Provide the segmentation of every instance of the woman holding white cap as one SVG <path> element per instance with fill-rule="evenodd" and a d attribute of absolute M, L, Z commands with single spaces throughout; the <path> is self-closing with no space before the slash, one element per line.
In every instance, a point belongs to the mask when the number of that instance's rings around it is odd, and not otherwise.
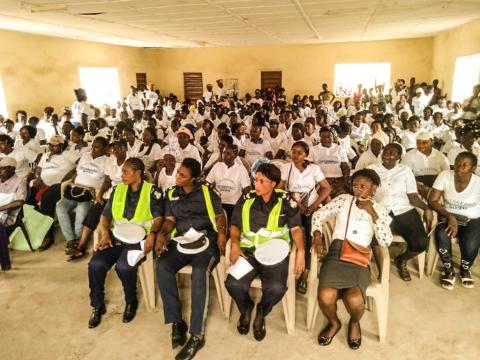
<path fill-rule="evenodd" d="M 220 252 L 224 253 L 226 241 L 226 221 L 220 198 L 212 189 L 198 180 L 201 174 L 201 166 L 197 160 L 190 158 L 185 158 L 178 170 L 176 178 L 176 185 L 166 191 L 164 221 L 156 239 L 155 249 L 159 257 L 157 261 L 157 277 L 164 308 L 165 324 L 172 324 L 172 348 L 185 345 L 176 358 L 178 360 L 192 359 L 198 350 L 204 346 L 205 325 L 208 307 L 208 285 L 210 273 L 220 260 Z M 183 319 L 175 274 L 186 265 L 192 265 L 192 276 L 190 328 L 191 337 L 186 344 L 187 325 Z M 167 242 L 167 236 L 172 239 Z"/>
<path fill-rule="evenodd" d="M 97 245 L 88 266 L 91 305 L 93 309 L 88 326 L 93 329 L 100 324 L 102 315 L 106 312 L 104 297 L 104 288 L 107 272 L 114 265 L 117 274 L 122 281 L 126 304 L 122 322 L 127 323 L 134 319 L 138 305 L 137 294 L 137 275 L 138 263 L 133 266 L 129 265 L 127 261 L 128 250 L 141 248 L 140 241 L 145 237 L 144 254 L 148 254 L 153 249 L 156 234 L 159 230 L 162 223 L 163 209 L 162 195 L 161 191 L 151 184 L 144 180 L 145 166 L 139 158 L 128 158 L 122 168 L 122 183 L 115 187 L 102 213 L 99 226 L 101 240 Z"/>
<path fill-rule="evenodd" d="M 249 332 L 254 303 L 249 295 L 249 289 L 253 280 L 259 275 L 262 282 L 262 298 L 256 308 L 256 315 L 253 325 L 254 338 L 258 341 L 262 341 L 266 335 L 265 318 L 286 293 L 289 263 L 289 255 L 291 242 L 295 242 L 296 252 L 295 274 L 299 276 L 305 271 L 305 259 L 304 238 L 301 219 L 296 202 L 283 190 L 275 189 L 281 182 L 281 171 L 274 164 L 264 163 L 258 167 L 255 177 L 255 190 L 242 197 L 236 204 L 231 220 L 230 233 L 231 244 L 230 263 L 234 265 L 239 261 L 245 261 L 250 264 L 251 270 L 240 278 L 236 278 L 229 274 L 226 279 L 225 286 L 237 305 L 241 314 L 237 324 L 237 329 L 240 334 L 244 335 Z"/>

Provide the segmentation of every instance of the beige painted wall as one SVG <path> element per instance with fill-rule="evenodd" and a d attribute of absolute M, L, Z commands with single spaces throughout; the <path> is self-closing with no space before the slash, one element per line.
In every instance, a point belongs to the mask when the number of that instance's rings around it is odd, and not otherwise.
<path fill-rule="evenodd" d="M 476 20 L 451 30 L 442 32 L 435 36 L 433 40 L 433 46 L 432 79 L 438 78 L 443 80 L 441 87 L 447 92 L 449 97 L 451 96 L 456 58 L 460 56 L 466 56 L 480 53 L 480 20 Z"/>
<path fill-rule="evenodd" d="M 173 92 L 183 98 L 183 72 L 202 72 L 204 84 L 213 83 L 219 78 L 238 78 L 241 94 L 252 91 L 260 87 L 260 71 L 265 70 L 282 70 L 283 84 L 290 96 L 296 93 L 303 94 L 318 94 L 324 81 L 333 89 L 335 63 L 388 62 L 392 62 L 391 75 L 393 80 L 399 77 L 407 79 L 414 75 L 418 80 L 429 81 L 431 74 L 432 52 L 433 38 L 418 38 L 401 40 L 310 45 L 298 45 L 240 48 L 172 49 L 162 49 L 158 50 L 159 65 L 156 77 L 160 80 L 159 88 Z"/>
<path fill-rule="evenodd" d="M 146 72 L 149 81 L 148 75 L 153 73 L 155 58 L 155 50 L 102 44 L 98 43 L 35 35 L 9 31 L 0 31 L 0 77 L 3 83 L 9 116 L 13 118 L 15 111 L 22 108 L 32 115 L 42 115 L 44 106 L 51 105 L 58 111 L 65 105 L 70 106 L 75 99 L 73 89 L 80 86 L 78 67 L 82 66 L 103 67 L 117 67 L 119 72 L 122 95 L 128 93 L 128 86 L 136 83 L 135 72 Z"/>
<path fill-rule="evenodd" d="M 135 72 L 147 72 L 148 81 L 155 83 L 163 94 L 173 92 L 183 98 L 183 72 L 196 71 L 203 72 L 204 85 L 218 78 L 238 78 L 241 93 L 252 91 L 260 86 L 260 70 L 281 70 L 283 74 L 283 84 L 289 94 L 317 94 L 323 81 L 333 87 L 334 65 L 338 63 L 367 62 L 392 62 L 392 80 L 398 77 L 407 78 L 414 75 L 420 82 L 439 78 L 444 89 L 450 93 L 456 57 L 480 52 L 480 19 L 455 29 L 441 33 L 433 38 L 424 38 L 367 42 L 239 48 L 175 49 L 147 49 L 126 47 L 7 31 L 0 31 L 0 76 L 3 82 L 10 117 L 18 109 L 26 109 L 29 113 L 40 115 L 45 105 L 52 105 L 59 110 L 62 105 L 71 105 L 74 99 L 72 89 L 79 86 L 78 66 L 113 66 L 119 69 L 122 94 L 127 94 L 129 84 L 135 84 Z"/>

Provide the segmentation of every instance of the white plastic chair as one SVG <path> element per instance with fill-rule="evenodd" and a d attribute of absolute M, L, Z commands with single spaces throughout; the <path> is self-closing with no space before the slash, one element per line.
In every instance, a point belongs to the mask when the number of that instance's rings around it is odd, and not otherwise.
<path fill-rule="evenodd" d="M 293 245 L 290 253 L 287 283 L 287 291 L 282 300 L 283 308 L 287 331 L 288 334 L 293 334 L 295 330 L 295 267 L 296 247 Z M 225 287 L 224 306 L 226 319 L 230 319 L 231 305 L 232 299 Z M 229 239 L 226 247 L 225 258 L 225 270 L 230 266 L 230 255 L 231 243 Z M 256 277 L 251 284 L 251 288 L 262 289 L 260 277 Z"/>
<path fill-rule="evenodd" d="M 156 306 L 155 274 L 154 270 L 153 251 L 146 256 L 146 260 L 139 266 L 138 271 L 138 275 L 140 282 L 143 295 L 147 311 L 152 311 Z M 94 248 L 99 240 L 99 233 L 96 229 L 93 234 L 94 242 Z"/>
<path fill-rule="evenodd" d="M 223 314 L 224 312 L 224 293 L 227 291 L 224 289 L 225 273 L 223 255 L 216 267 L 212 270 L 211 274 L 213 277 L 215 284 L 219 305 Z M 182 275 L 192 275 L 192 269 L 191 265 L 188 265 L 179 270 L 177 274 Z"/>
<path fill-rule="evenodd" d="M 372 311 L 372 299 L 374 302 L 379 331 L 379 341 L 384 342 L 386 338 L 389 301 L 389 286 L 390 256 L 387 247 L 377 246 L 372 247 L 375 262 L 371 262 L 372 275 L 370 284 L 367 289 L 366 293 L 367 299 L 367 310 Z M 317 297 L 318 281 L 318 265 L 317 256 L 314 248 L 312 246 L 311 266 L 308 281 L 307 306 L 307 330 L 311 332 L 314 328 L 319 309 Z M 334 226 L 333 221 L 325 222 L 323 231 L 327 247 L 332 241 L 331 236 Z"/>

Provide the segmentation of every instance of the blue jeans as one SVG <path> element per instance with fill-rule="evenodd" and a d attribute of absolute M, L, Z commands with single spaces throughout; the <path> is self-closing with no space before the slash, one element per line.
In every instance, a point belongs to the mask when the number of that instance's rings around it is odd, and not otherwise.
<path fill-rule="evenodd" d="M 66 241 L 76 240 L 80 238 L 83 228 L 83 222 L 87 215 L 92 204 L 90 201 L 83 202 L 79 202 L 64 198 L 57 203 L 56 210 L 57 216 L 61 229 Z M 75 209 L 75 219 L 74 224 L 72 229 L 72 224 L 70 214 Z"/>
<path fill-rule="evenodd" d="M 475 219 L 471 219 L 466 226 L 459 226 L 457 235 L 459 242 L 461 257 L 461 268 L 467 270 L 472 266 L 478 254 L 480 246 L 480 218 Z M 451 238 L 447 234 L 445 230 L 448 225 L 447 223 L 441 223 L 436 227 L 435 232 L 436 245 L 438 250 L 439 255 L 444 265 L 444 268 L 449 271 L 453 271 L 452 250 Z"/>

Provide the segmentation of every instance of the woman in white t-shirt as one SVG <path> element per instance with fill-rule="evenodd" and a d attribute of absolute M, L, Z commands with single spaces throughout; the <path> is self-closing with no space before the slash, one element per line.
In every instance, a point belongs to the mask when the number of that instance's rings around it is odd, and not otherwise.
<path fill-rule="evenodd" d="M 79 161 L 71 183 L 65 186 L 62 200 L 57 203 L 56 210 L 57 217 L 63 234 L 66 241 L 67 250 L 76 244 L 76 240 L 80 239 L 83 228 L 83 223 L 95 198 L 96 189 L 100 189 L 104 181 L 105 175 L 105 168 L 108 157 L 107 152 L 108 143 L 106 139 L 102 137 L 98 137 L 93 141 L 91 151 L 83 154 Z M 70 213 L 75 209 L 75 217 L 74 224 L 72 224 Z"/>
<path fill-rule="evenodd" d="M 82 126 L 78 126 L 73 129 L 70 133 L 71 144 L 67 150 L 65 151 L 65 155 L 72 163 L 76 163 L 82 155 L 90 150 L 88 143 L 84 140 L 85 132 Z"/>
<path fill-rule="evenodd" d="M 439 214 L 439 223 L 435 229 L 436 248 L 443 263 L 443 269 L 440 280 L 443 287 L 449 290 L 453 289 L 455 277 L 452 254 L 452 246 L 451 239 L 457 236 L 459 244 L 461 256 L 460 275 L 462 286 L 473 289 L 474 283 L 470 270 L 477 256 L 480 246 L 480 177 L 475 174 L 478 160 L 476 156 L 470 152 L 463 152 L 456 156 L 453 170 L 447 170 L 440 173 L 434 183 L 428 199 L 429 206 Z M 443 204 L 440 202 L 443 196 Z"/>
<path fill-rule="evenodd" d="M 227 144 L 222 154 L 222 160 L 217 162 L 213 167 L 206 178 L 206 181 L 214 185 L 217 190 L 220 194 L 222 205 L 227 214 L 227 219 L 230 220 L 235 205 L 242 194 L 246 194 L 250 189 L 250 180 L 249 175 L 245 167 L 236 161 L 238 154 L 238 147 L 234 144 Z"/>
<path fill-rule="evenodd" d="M 348 165 L 348 160 L 345 149 L 333 141 L 333 134 L 330 128 L 324 127 L 320 131 L 320 142 L 317 146 L 313 147 L 311 157 L 314 163 L 319 165 L 323 173 L 327 179 L 332 189 L 331 192 L 331 197 L 333 198 L 341 194 L 344 194 L 348 192 L 349 178 L 350 169 Z"/>
<path fill-rule="evenodd" d="M 31 126 L 27 125 L 22 127 L 19 131 L 19 139 L 15 143 L 14 148 L 17 149 L 27 148 L 37 154 L 41 154 L 42 152 L 40 145 L 35 138 L 36 134 L 36 129 Z"/>
<path fill-rule="evenodd" d="M 143 141 L 138 150 L 134 156 L 141 159 L 145 165 L 146 172 L 150 173 L 146 176 L 150 176 L 155 172 L 156 168 L 156 164 L 157 160 L 163 159 L 162 150 L 158 142 L 157 134 L 155 128 L 148 127 L 143 130 L 142 137 Z"/>
<path fill-rule="evenodd" d="M 37 156 L 37 154 L 27 148 L 15 149 L 13 148 L 14 144 L 14 140 L 6 134 L 0 134 L 0 156 L 7 156 L 15 158 L 17 162 L 16 171 L 16 175 L 20 177 L 27 178 L 31 175 L 32 171 L 30 166 L 30 162 L 34 160 Z"/>
<path fill-rule="evenodd" d="M 65 139 L 59 135 L 55 135 L 50 138 L 49 143 L 49 152 L 43 155 L 37 167 L 35 177 L 32 184 L 32 193 L 35 194 L 35 200 L 40 203 L 40 212 L 45 215 L 49 216 L 53 218 L 55 214 L 56 205 L 61 197 L 61 183 L 70 178 L 74 172 L 74 165 L 64 153 Z M 39 249 L 41 251 L 48 249 L 54 243 L 53 230 L 53 225 L 45 237 L 45 238 Z"/>
<path fill-rule="evenodd" d="M 127 143 L 124 139 L 113 142 L 111 145 L 113 154 L 106 159 L 104 169 L 104 179 L 99 191 L 96 192 L 95 198 L 95 202 L 90 208 L 86 217 L 83 222 L 83 227 L 80 239 L 78 244 L 72 243 L 71 247 L 67 249 L 66 254 L 70 256 L 67 261 L 77 260 L 85 256 L 87 245 L 91 235 L 98 225 L 106 200 L 108 201 L 113 188 L 122 181 L 122 167 L 127 159 Z"/>
<path fill-rule="evenodd" d="M 165 192 L 167 189 L 176 184 L 176 177 L 177 171 L 180 166 L 180 164 L 176 162 L 175 154 L 167 151 L 163 155 L 163 160 L 157 162 L 157 170 L 154 183 L 156 183 L 160 189 L 161 189 Z"/>
<path fill-rule="evenodd" d="M 140 147 L 142 145 L 142 141 L 139 140 L 136 136 L 135 130 L 133 128 L 127 127 L 123 129 L 122 136 L 127 142 L 127 156 L 130 157 L 136 157 Z"/>
<path fill-rule="evenodd" d="M 302 141 L 299 141 L 294 143 L 291 149 L 292 161 L 283 165 L 281 169 L 281 181 L 279 187 L 289 191 L 296 202 L 301 215 L 302 223 L 304 230 L 306 243 L 305 250 L 305 259 L 306 269 L 302 275 L 298 279 L 296 288 L 299 293 L 305 294 L 307 289 L 307 284 L 308 272 L 310 268 L 310 251 L 312 239 L 311 234 L 311 214 L 317 210 L 330 194 L 331 188 L 319 166 L 306 160 L 309 154 L 309 145 Z"/>
<path fill-rule="evenodd" d="M 254 162 L 260 158 L 265 157 L 269 159 L 273 159 L 273 152 L 269 142 L 265 140 L 260 137 L 262 129 L 261 125 L 255 124 L 251 126 L 250 134 L 250 138 L 244 142 L 239 151 L 239 156 L 245 159 L 250 167 Z"/>

